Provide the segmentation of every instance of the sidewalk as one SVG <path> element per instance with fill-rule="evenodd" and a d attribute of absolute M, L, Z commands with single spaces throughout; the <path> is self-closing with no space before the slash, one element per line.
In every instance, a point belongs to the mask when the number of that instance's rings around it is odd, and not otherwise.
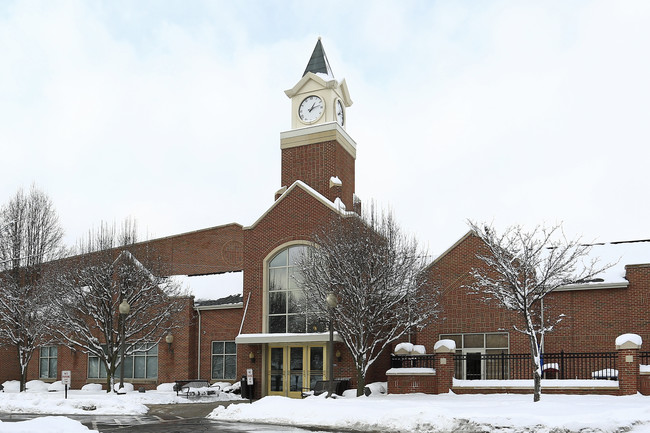
<path fill-rule="evenodd" d="M 202 403 L 188 403 L 166 404 L 145 404 L 149 409 L 148 416 L 156 416 L 165 419 L 172 419 L 205 417 L 215 409 L 216 407 L 221 406 L 227 407 L 231 404 L 249 404 L 249 400 L 236 400 L 234 401 L 218 401 Z"/>

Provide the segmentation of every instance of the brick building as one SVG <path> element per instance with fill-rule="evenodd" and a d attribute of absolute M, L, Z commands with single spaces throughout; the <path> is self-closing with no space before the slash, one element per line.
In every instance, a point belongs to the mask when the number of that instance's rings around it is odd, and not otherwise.
<path fill-rule="evenodd" d="M 346 109 L 352 105 L 346 82 L 335 80 L 319 39 L 302 78 L 285 94 L 291 99 L 291 130 L 280 133 L 281 165 L 280 189 L 275 192 L 275 202 L 251 225 L 228 224 L 148 241 L 138 246 L 154 247 L 169 266 L 171 275 L 183 276 L 188 284 L 232 273 L 241 276 L 233 296 L 214 300 L 182 299 L 187 326 L 174 332 L 172 344 L 166 344 L 164 338 L 149 351 L 129 360 L 127 378 L 137 386 L 153 388 L 160 383 L 197 378 L 213 381 L 236 381 L 252 367 L 255 381 L 255 396 L 280 395 L 296 397 L 313 382 L 330 376 L 352 378 L 351 387 L 356 387 L 353 363 L 343 344 L 337 341 L 333 349 L 336 361 L 334 371 L 330 373 L 326 362 L 329 333 L 292 308 L 291 298 L 299 293 L 295 280 L 291 279 L 293 259 L 307 243 L 315 229 L 332 217 L 361 211 L 355 195 L 356 144 L 346 131 Z M 481 242 L 469 232 L 430 265 L 431 278 L 441 289 L 442 319 L 411 338 L 413 342 L 423 345 L 431 352 L 437 340 L 448 338 L 457 341 L 456 352 L 470 355 L 499 352 L 527 352 L 527 340 L 511 328 L 519 319 L 510 312 L 486 304 L 465 289 L 472 268 L 481 264 L 476 257 Z M 650 341 L 647 313 L 650 282 L 650 265 L 634 265 L 628 261 L 625 273 L 614 279 L 559 291 L 548 298 L 550 308 L 563 310 L 567 317 L 554 333 L 547 335 L 546 350 L 586 351 L 609 350 L 617 335 L 631 331 Z M 104 383 L 93 359 L 81 351 L 55 345 L 39 349 L 30 364 L 29 379 L 59 380 L 62 370 L 72 370 L 73 389 L 90 382 Z M 18 370 L 12 348 L 0 348 L 0 381 L 18 378 Z M 463 378 L 485 378 L 480 358 L 473 362 L 471 356 L 456 375 Z M 385 380 L 390 358 L 388 353 L 368 372 L 368 381 Z M 137 244 L 132 252 L 137 256 Z"/>

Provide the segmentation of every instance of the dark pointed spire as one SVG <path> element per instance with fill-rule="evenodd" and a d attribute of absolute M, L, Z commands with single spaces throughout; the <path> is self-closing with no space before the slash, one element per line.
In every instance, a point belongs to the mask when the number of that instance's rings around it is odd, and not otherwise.
<path fill-rule="evenodd" d="M 319 37 L 316 45 L 306 68 L 303 74 L 304 77 L 308 72 L 325 74 L 334 78 L 333 74 L 326 55 L 321 42 L 321 38 Z"/>

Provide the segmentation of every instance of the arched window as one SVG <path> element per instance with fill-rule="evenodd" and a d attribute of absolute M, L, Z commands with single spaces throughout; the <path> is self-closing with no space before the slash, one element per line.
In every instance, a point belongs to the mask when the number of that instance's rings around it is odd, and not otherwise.
<path fill-rule="evenodd" d="M 278 252 L 268 263 L 268 327 L 269 333 L 304 333 L 308 331 L 309 324 L 311 333 L 313 326 L 309 323 L 302 300 L 303 299 L 300 272 L 296 266 L 299 259 L 308 246 L 304 245 L 292 245 Z"/>

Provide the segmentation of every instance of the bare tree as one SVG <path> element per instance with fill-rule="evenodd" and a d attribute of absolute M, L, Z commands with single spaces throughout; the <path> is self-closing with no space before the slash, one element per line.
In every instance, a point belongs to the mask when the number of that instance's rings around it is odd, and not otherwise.
<path fill-rule="evenodd" d="M 525 231 L 521 226 L 514 226 L 506 229 L 502 234 L 498 234 L 492 226 L 480 226 L 470 221 L 471 230 L 485 243 L 486 251 L 476 255 L 486 266 L 473 269 L 474 283 L 468 288 L 485 296 L 486 300 L 495 301 L 506 309 L 517 312 L 524 325 L 520 328 L 515 326 L 516 330 L 528 336 L 531 354 L 531 360 L 534 366 L 534 402 L 540 401 L 541 392 L 541 376 L 540 343 L 545 333 L 551 331 L 556 324 L 562 320 L 563 314 L 552 315 L 544 308 L 543 301 L 546 296 L 558 288 L 567 285 L 587 282 L 612 265 L 598 266 L 598 259 L 587 259 L 592 246 L 582 243 L 580 239 L 568 240 L 558 224 L 549 228 L 539 226 L 530 231 Z"/>
<path fill-rule="evenodd" d="M 354 360 L 357 374 L 357 395 L 362 395 L 365 385 L 365 379 L 369 368 L 390 344 L 413 331 L 420 330 L 437 317 L 438 305 L 436 295 L 424 289 L 426 281 L 426 257 L 419 249 L 415 239 L 404 235 L 390 213 L 379 215 L 373 210 L 363 219 L 355 215 L 336 219 L 316 233 L 313 238 L 314 247 L 308 248 L 299 261 L 305 306 L 313 314 L 325 318 L 331 313 L 335 329 L 349 350 Z M 325 300 L 330 293 L 337 297 L 337 306 L 330 310 Z"/>
<path fill-rule="evenodd" d="M 166 266 L 157 255 L 144 244 L 136 244 L 137 232 L 135 224 L 127 220 L 120 230 L 105 224 L 78 244 L 79 255 L 67 259 L 58 286 L 60 290 L 53 302 L 60 312 L 56 336 L 72 348 L 78 348 L 96 358 L 106 376 L 107 393 L 114 389 L 114 379 L 120 362 L 121 348 L 125 347 L 124 354 L 128 357 L 135 353 L 147 351 L 169 332 L 183 325 L 179 320 L 183 304 L 178 298 L 185 295 L 180 286 L 165 276 Z M 126 315 L 119 314 L 119 306 L 124 300 L 130 305 L 130 312 Z"/>
<path fill-rule="evenodd" d="M 44 292 L 47 288 L 46 277 L 42 264 L 47 261 L 60 257 L 64 252 L 62 241 L 63 232 L 53 203 L 45 193 L 33 186 L 26 195 L 22 189 L 0 209 L 0 342 L 13 346 L 17 349 L 18 363 L 20 370 L 20 390 L 24 392 L 28 365 L 36 348 L 46 343 L 48 339 L 48 321 L 51 316 L 48 312 L 51 307 L 46 301 L 47 297 Z"/>

